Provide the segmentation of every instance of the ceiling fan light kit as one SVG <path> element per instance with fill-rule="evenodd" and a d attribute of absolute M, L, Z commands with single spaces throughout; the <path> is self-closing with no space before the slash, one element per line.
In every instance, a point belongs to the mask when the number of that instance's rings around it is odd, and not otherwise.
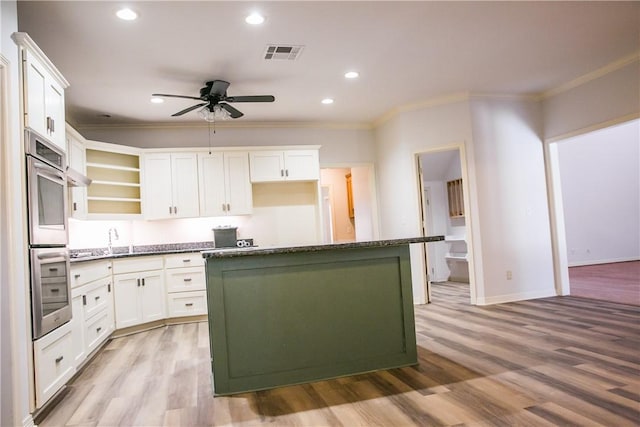
<path fill-rule="evenodd" d="M 233 96 L 227 96 L 227 89 L 231 83 L 221 80 L 213 80 L 206 83 L 204 87 L 200 89 L 200 97 L 180 95 L 164 94 L 152 94 L 153 97 L 168 97 L 192 99 L 202 101 L 202 102 L 172 114 L 172 117 L 177 117 L 202 107 L 199 113 L 202 118 L 207 121 L 212 122 L 218 119 L 224 120 L 229 117 L 235 119 L 243 116 L 243 113 L 229 104 L 237 102 L 275 102 L 275 97 L 271 95 Z"/>

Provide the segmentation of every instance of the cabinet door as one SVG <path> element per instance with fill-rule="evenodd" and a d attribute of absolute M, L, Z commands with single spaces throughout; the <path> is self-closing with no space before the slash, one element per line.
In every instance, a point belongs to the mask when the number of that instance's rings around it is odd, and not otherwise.
<path fill-rule="evenodd" d="M 283 151 L 257 151 L 250 153 L 250 170 L 251 182 L 263 182 L 280 181 L 284 180 L 285 172 Z"/>
<path fill-rule="evenodd" d="M 69 324 L 65 324 L 39 339 L 34 342 L 34 359 L 36 402 L 36 407 L 42 407 L 73 375 L 75 371 L 73 364 L 73 341 L 71 328 Z"/>
<path fill-rule="evenodd" d="M 171 170 L 173 202 L 173 213 L 172 217 L 180 218 L 181 217 L 197 217 L 199 213 L 197 159 L 196 153 L 177 153 L 171 155 Z"/>
<path fill-rule="evenodd" d="M 252 190 L 249 167 L 249 158 L 247 152 L 232 152 L 224 154 L 224 158 L 225 190 L 227 207 L 226 211 L 227 215 L 244 215 L 252 213 Z"/>
<path fill-rule="evenodd" d="M 47 91 L 47 74 L 43 66 L 31 55 L 25 51 L 26 59 L 26 67 L 24 71 L 25 75 L 24 77 L 26 85 L 25 89 L 26 107 L 26 116 L 25 125 L 30 127 L 43 135 L 48 136 L 46 124 L 46 119 L 45 102 Z"/>
<path fill-rule="evenodd" d="M 168 153 L 144 155 L 143 213 L 146 219 L 153 219 L 168 218 L 172 216 L 173 203 L 172 194 L 171 159 Z"/>
<path fill-rule="evenodd" d="M 290 150 L 284 152 L 285 162 L 285 174 L 287 180 L 319 180 L 319 158 L 317 150 Z"/>
<path fill-rule="evenodd" d="M 85 349 L 85 339 L 84 335 L 85 331 L 84 322 L 83 296 L 80 291 L 76 296 L 74 291 L 72 298 L 72 314 L 73 312 L 72 320 L 70 321 L 72 333 L 73 355 L 73 366 L 76 368 L 85 360 L 87 355 Z"/>
<path fill-rule="evenodd" d="M 46 83 L 45 91 L 45 123 L 48 117 L 49 120 L 48 128 L 50 139 L 57 145 L 64 150 L 66 150 L 65 125 L 65 116 L 64 89 L 51 78 L 49 78 Z"/>
<path fill-rule="evenodd" d="M 200 212 L 202 216 L 221 216 L 226 214 L 225 180 L 224 157 L 222 153 L 215 153 L 209 154 L 202 153 L 198 155 L 198 163 L 200 203 Z"/>
<path fill-rule="evenodd" d="M 67 145 L 68 161 L 69 167 L 79 172 L 84 174 L 86 173 L 85 148 L 81 142 L 70 136 L 67 139 Z M 77 219 L 85 219 L 87 212 L 87 202 L 86 198 L 87 194 L 87 187 L 70 187 L 70 216 Z"/>
<path fill-rule="evenodd" d="M 140 297 L 142 313 L 142 322 L 148 322 L 165 318 L 166 309 L 165 308 L 165 294 L 163 276 L 163 272 L 159 270 L 144 273 L 141 277 L 142 284 Z"/>
<path fill-rule="evenodd" d="M 140 307 L 141 281 L 138 273 L 130 273 L 114 276 L 114 292 L 115 318 L 116 328 L 123 328 L 139 324 L 143 322 L 141 309 Z"/>

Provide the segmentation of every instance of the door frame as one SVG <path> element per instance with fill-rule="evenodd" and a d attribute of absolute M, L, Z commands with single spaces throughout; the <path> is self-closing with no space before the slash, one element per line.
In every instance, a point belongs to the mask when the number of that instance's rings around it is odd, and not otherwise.
<path fill-rule="evenodd" d="M 477 285 L 475 266 L 474 234 L 475 222 L 474 209 L 472 208 L 470 195 L 472 186 L 470 186 L 468 165 L 464 142 L 456 143 L 434 147 L 429 147 L 419 150 L 413 150 L 416 172 L 415 176 L 418 181 L 417 189 L 418 189 L 419 210 L 417 213 L 420 224 L 423 224 L 424 212 L 423 198 L 424 188 L 422 180 L 422 174 L 420 170 L 419 157 L 440 152 L 458 150 L 460 159 L 461 172 L 463 183 L 463 200 L 465 208 L 465 229 L 467 249 L 467 258 L 469 273 L 469 282 L 470 296 L 469 301 L 472 306 L 477 304 Z M 423 268 L 425 293 L 429 302 L 431 302 L 431 289 L 427 274 L 427 268 Z M 423 251 L 426 263 L 427 258 L 428 244 L 425 243 Z M 425 233 L 423 225 L 422 230 L 423 237 L 428 230 Z"/>

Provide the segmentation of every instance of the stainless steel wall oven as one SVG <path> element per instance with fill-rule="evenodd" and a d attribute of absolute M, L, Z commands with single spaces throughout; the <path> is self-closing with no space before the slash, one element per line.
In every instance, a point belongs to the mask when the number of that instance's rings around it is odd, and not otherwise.
<path fill-rule="evenodd" d="M 38 338 L 70 320 L 72 315 L 70 298 L 69 259 L 67 246 L 68 240 L 67 201 L 66 158 L 65 153 L 46 138 L 28 128 L 25 132 L 26 154 L 28 227 L 30 264 L 33 340 Z"/>

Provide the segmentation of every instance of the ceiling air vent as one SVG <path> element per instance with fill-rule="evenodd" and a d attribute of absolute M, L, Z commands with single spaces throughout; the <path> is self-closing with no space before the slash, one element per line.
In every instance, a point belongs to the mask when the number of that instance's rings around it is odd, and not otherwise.
<path fill-rule="evenodd" d="M 303 50 L 304 46 L 300 45 L 267 45 L 264 55 L 264 60 L 295 60 L 299 57 Z"/>

